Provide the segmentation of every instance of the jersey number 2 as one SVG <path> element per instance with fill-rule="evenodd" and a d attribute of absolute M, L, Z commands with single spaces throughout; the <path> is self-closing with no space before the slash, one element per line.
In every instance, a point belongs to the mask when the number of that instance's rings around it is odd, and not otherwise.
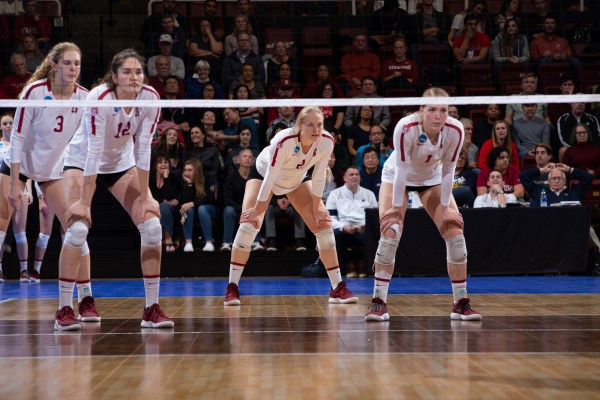
<path fill-rule="evenodd" d="M 426 160 L 425 163 L 427 163 L 431 160 L 432 156 L 431 154 L 429 155 L 428 155 Z"/>

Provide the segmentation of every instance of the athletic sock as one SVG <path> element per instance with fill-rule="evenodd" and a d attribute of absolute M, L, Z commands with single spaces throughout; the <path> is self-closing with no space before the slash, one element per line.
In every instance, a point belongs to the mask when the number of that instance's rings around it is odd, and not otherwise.
<path fill-rule="evenodd" d="M 373 298 L 380 298 L 383 302 L 387 302 L 388 291 L 392 275 L 384 271 L 375 271 L 374 285 Z"/>
<path fill-rule="evenodd" d="M 144 276 L 144 285 L 146 297 L 146 307 L 150 307 L 154 304 L 158 303 L 160 282 L 160 275 L 154 276 Z"/>
<path fill-rule="evenodd" d="M 454 303 L 456 304 L 460 299 L 468 297 L 467 294 L 466 283 L 466 279 L 464 280 L 451 281 L 452 285 L 453 299 Z"/>
<path fill-rule="evenodd" d="M 338 285 L 342 280 L 341 271 L 339 266 L 333 266 L 335 267 L 326 268 L 327 274 L 330 280 L 332 289 L 336 289 Z"/>
<path fill-rule="evenodd" d="M 59 278 L 59 310 L 66 306 L 72 307 L 73 305 L 72 298 L 73 300 L 73 293 L 75 285 L 75 280 L 71 280 L 63 278 Z"/>
<path fill-rule="evenodd" d="M 230 265 L 229 276 L 229 283 L 234 283 L 238 285 L 245 267 L 245 264 L 236 263 L 231 261 Z"/>
<path fill-rule="evenodd" d="M 92 296 L 91 281 L 92 280 L 88 280 L 84 281 L 77 281 L 77 288 L 78 302 L 81 302 L 83 298 L 88 296 Z"/>

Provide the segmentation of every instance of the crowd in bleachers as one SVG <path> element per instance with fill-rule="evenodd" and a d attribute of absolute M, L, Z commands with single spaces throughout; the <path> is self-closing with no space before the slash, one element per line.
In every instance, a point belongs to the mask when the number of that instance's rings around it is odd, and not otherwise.
<path fill-rule="evenodd" d="M 596 92 L 600 79 L 597 52 L 600 43 L 588 16 L 599 16 L 598 4 L 586 1 L 586 12 L 578 11 L 579 2 L 540 0 L 472 0 L 465 11 L 463 1 L 359 1 L 357 15 L 351 17 L 342 2 L 251 2 L 247 0 L 190 2 L 165 0 L 152 3 L 153 14 L 146 17 L 139 37 L 146 49 L 148 81 L 164 99 L 366 98 L 419 96 L 426 87 L 441 86 L 452 95 L 567 94 Z M 239 186 L 245 181 L 239 167 L 257 155 L 276 131 L 293 126 L 298 110 L 290 107 L 256 108 L 250 102 L 246 108 L 189 109 L 164 107 L 156 137 L 151 178 L 153 193 L 161 203 L 166 251 L 194 251 L 192 227 L 204 238 L 201 247 L 204 251 L 231 250 L 231 224 L 240 211 Z M 566 104 L 480 105 L 452 108 L 452 116 L 464 122 L 466 141 L 455 179 L 455 194 L 460 205 L 474 206 L 475 197 L 498 189 L 498 180 L 490 180 L 490 171 L 499 170 L 503 173 L 502 191 L 520 198 L 528 198 L 519 180 L 519 170 L 535 163 L 538 143 L 547 143 L 554 161 L 582 168 L 596 177 L 600 171 L 600 108 L 587 103 Z M 329 107 L 325 99 L 322 106 L 326 129 L 337 138 L 332 166 L 337 185 L 341 185 L 344 172 L 352 164 L 359 166 L 361 184 L 377 194 L 383 163 L 391 153 L 390 141 L 395 122 L 418 107 L 396 106 Z M 13 33 L 2 46 L 10 56 L 11 72 L 3 78 L 0 88 L 5 97 L 15 98 L 48 45 L 44 28 Z M 252 249 L 278 249 L 273 228 L 262 243 L 258 237 Z M 285 202 L 274 198 L 272 214 L 295 218 Z M 30 18 L 35 1 L 24 1 L 24 14 L 14 17 L 13 27 L 18 27 L 17 18 Z M 577 140 L 576 128 L 583 121 L 590 135 L 585 143 Z M 296 228 L 295 249 L 307 248 Z M 0 16 L 0 40 L 5 38 Z"/>

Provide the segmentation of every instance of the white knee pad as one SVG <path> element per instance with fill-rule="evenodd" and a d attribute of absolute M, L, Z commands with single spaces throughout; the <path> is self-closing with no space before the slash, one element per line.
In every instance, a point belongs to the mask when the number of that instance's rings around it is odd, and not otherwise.
<path fill-rule="evenodd" d="M 467 263 L 467 255 L 466 242 L 463 234 L 456 236 L 445 240 L 447 249 L 447 260 L 449 263 L 458 264 Z"/>
<path fill-rule="evenodd" d="M 241 251 L 250 252 L 252 244 L 256 236 L 260 229 L 255 228 L 253 224 L 246 222 L 240 224 L 239 228 L 234 238 L 233 247 Z"/>
<path fill-rule="evenodd" d="M 82 248 L 82 256 L 87 256 L 90 252 L 89 246 L 88 245 L 87 240 L 86 240 Z"/>
<path fill-rule="evenodd" d="M 383 265 L 393 265 L 395 261 L 395 257 L 401 236 L 401 232 L 400 228 L 398 224 L 394 224 L 391 228 L 395 233 L 395 235 L 392 239 L 383 235 L 380 237 L 374 261 L 378 264 Z"/>
<path fill-rule="evenodd" d="M 36 247 L 42 248 L 45 249 L 47 248 L 50 237 L 51 236 L 43 233 L 39 233 L 39 235 L 36 243 Z"/>
<path fill-rule="evenodd" d="M 86 240 L 88 233 L 89 229 L 86 223 L 80 220 L 73 223 L 67 230 L 64 240 L 64 244 L 70 247 L 75 248 L 82 248 Z"/>
<path fill-rule="evenodd" d="M 27 243 L 27 239 L 26 234 L 25 232 L 16 232 L 14 233 L 15 241 L 18 244 L 22 244 Z"/>
<path fill-rule="evenodd" d="M 140 233 L 142 247 L 155 247 L 161 245 L 162 237 L 162 227 L 159 218 L 153 217 L 148 219 L 142 223 L 137 225 L 137 227 Z"/>
<path fill-rule="evenodd" d="M 336 246 L 334 233 L 332 228 L 330 227 L 317 232 L 315 235 L 318 249 L 321 250 L 326 250 L 334 248 Z"/>

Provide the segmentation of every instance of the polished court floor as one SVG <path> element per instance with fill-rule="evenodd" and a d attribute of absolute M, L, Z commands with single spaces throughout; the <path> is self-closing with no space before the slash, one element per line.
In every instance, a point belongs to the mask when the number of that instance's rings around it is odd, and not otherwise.
<path fill-rule="evenodd" d="M 391 321 L 383 323 L 365 323 L 363 318 L 372 294 L 372 279 L 349 279 L 348 284 L 361 301 L 355 305 L 331 305 L 327 303 L 328 283 L 326 279 L 279 278 L 241 280 L 242 307 L 223 307 L 224 279 L 161 280 L 161 305 L 176 321 L 174 330 L 146 330 L 139 327 L 143 302 L 142 280 L 94 281 L 93 290 L 103 322 L 84 324 L 81 332 L 54 333 L 52 317 L 57 303 L 57 281 L 28 284 L 5 282 L 0 287 L 0 399 L 448 399 L 600 399 L 600 277 L 541 276 L 537 277 L 472 277 L 468 284 L 473 307 L 485 316 L 482 322 L 451 321 L 448 278 L 394 278 L 388 303 Z"/>

